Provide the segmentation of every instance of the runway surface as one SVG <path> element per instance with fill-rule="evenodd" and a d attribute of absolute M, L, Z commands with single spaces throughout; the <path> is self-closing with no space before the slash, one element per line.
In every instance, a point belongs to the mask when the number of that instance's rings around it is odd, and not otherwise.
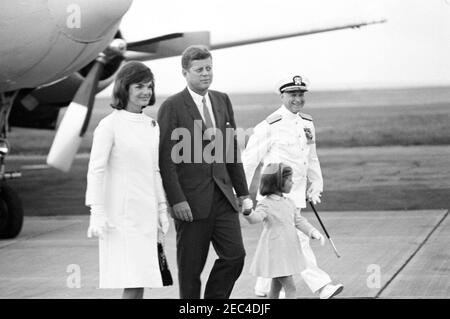
<path fill-rule="evenodd" d="M 311 243 L 320 265 L 335 281 L 344 283 L 345 289 L 337 298 L 450 298 L 450 257 L 448 246 L 450 239 L 450 220 L 448 210 L 428 210 L 424 211 L 402 211 L 330 212 L 322 213 L 322 217 L 342 257 L 337 259 L 328 243 L 323 247 L 315 242 Z M 120 298 L 122 291 L 97 289 L 98 281 L 98 259 L 97 240 L 86 238 L 88 216 L 63 216 L 59 217 L 26 217 L 22 233 L 17 239 L 0 241 L 0 298 Z M 261 225 L 251 225 L 241 219 L 242 228 L 247 255 L 244 269 L 230 298 L 256 298 L 253 293 L 255 279 L 248 271 L 261 230 Z M 168 264 L 175 278 L 174 286 L 145 291 L 145 298 L 178 298 L 177 272 L 175 252 L 175 232 L 172 224 L 166 242 Z M 317 298 L 306 286 L 299 276 L 295 276 L 299 298 Z M 202 278 L 203 285 L 216 257 L 212 248 Z M 304 214 L 316 227 L 320 227 L 311 212 Z"/>
<path fill-rule="evenodd" d="M 448 210 L 450 206 L 450 170 L 448 164 L 450 146 L 431 146 L 427 147 L 404 147 L 319 149 L 326 190 L 318 210 L 342 257 L 337 259 L 328 243 L 323 248 L 317 242 L 312 242 L 320 267 L 329 273 L 334 281 L 344 283 L 345 288 L 338 298 L 450 298 L 450 219 Z M 22 232 L 16 239 L 0 241 L 0 298 L 120 298 L 121 290 L 98 290 L 98 260 L 97 241 L 86 237 L 88 211 L 84 204 L 88 155 L 77 156 L 71 172 L 66 174 L 50 169 L 39 169 L 46 157 L 9 157 L 9 169 L 23 169 L 23 179 L 8 181 L 21 196 L 26 216 Z M 261 230 L 262 225 L 250 225 L 244 220 L 240 220 L 247 254 L 245 267 L 232 294 L 231 298 L 256 298 L 253 293 L 255 279 L 248 271 Z M 175 259 L 175 231 L 171 226 L 166 245 L 168 259 L 175 281 L 174 286 L 160 289 L 146 290 L 145 298 L 178 298 L 177 271 Z M 299 298 L 317 298 L 308 289 L 300 277 L 296 277 Z M 212 249 L 202 278 L 204 283 L 215 258 L 215 254 Z M 305 210 L 304 214 L 316 227 L 320 227 L 313 214 Z"/>

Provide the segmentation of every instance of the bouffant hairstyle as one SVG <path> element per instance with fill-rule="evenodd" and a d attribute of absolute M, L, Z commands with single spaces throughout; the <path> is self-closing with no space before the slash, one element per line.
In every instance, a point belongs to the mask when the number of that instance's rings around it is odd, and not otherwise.
<path fill-rule="evenodd" d="M 191 65 L 191 62 L 195 60 L 203 60 L 208 58 L 212 58 L 211 54 L 207 48 L 208 47 L 206 47 L 202 45 L 191 45 L 183 51 L 181 62 L 183 70 L 188 70 Z"/>
<path fill-rule="evenodd" d="M 152 94 L 148 105 L 154 105 L 155 103 L 154 78 L 153 74 L 149 67 L 142 63 L 137 61 L 131 61 L 124 64 L 119 71 L 116 76 L 112 96 L 112 100 L 111 107 L 118 109 L 126 109 L 128 102 L 129 94 L 128 94 L 130 85 L 133 84 L 152 81 Z"/>
<path fill-rule="evenodd" d="M 266 166 L 263 172 L 261 178 L 260 186 L 259 190 L 261 195 L 265 196 L 281 192 L 285 183 L 287 178 L 293 174 L 293 171 L 291 167 L 285 164 L 281 163 L 271 163 Z"/>

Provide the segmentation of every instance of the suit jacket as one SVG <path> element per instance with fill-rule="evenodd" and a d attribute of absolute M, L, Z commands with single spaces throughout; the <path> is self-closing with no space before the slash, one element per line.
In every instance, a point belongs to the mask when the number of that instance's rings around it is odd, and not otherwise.
<path fill-rule="evenodd" d="M 207 218 L 213 205 L 213 193 L 217 184 L 236 212 L 238 208 L 233 188 L 238 196 L 248 195 L 248 188 L 242 164 L 240 158 L 240 151 L 234 134 L 236 127 L 233 110 L 229 97 L 224 93 L 209 90 L 209 95 L 216 122 L 217 134 L 214 142 L 217 147 L 213 150 L 211 142 L 202 138 L 205 131 L 205 125 L 199 112 L 187 88 L 182 91 L 168 98 L 161 106 L 158 112 L 158 121 L 160 128 L 160 157 L 159 164 L 163 183 L 170 206 L 187 200 L 190 206 L 194 220 Z M 214 154 L 215 160 L 211 162 L 211 158 L 203 154 Z"/>

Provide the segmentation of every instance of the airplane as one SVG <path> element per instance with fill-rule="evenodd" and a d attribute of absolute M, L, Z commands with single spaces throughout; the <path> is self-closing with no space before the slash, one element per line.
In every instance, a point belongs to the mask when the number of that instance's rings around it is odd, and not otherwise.
<path fill-rule="evenodd" d="M 132 0 L 2 0 L 0 6 L 0 97 L 0 238 L 15 238 L 21 231 L 23 220 L 23 210 L 19 196 L 12 188 L 7 185 L 7 180 L 21 177 L 21 171 L 7 172 L 5 162 L 9 149 L 7 135 L 12 126 L 56 130 L 58 115 L 62 107 L 68 107 L 63 119 L 60 123 L 47 158 L 47 164 L 64 172 L 69 171 L 73 160 L 88 126 L 94 104 L 95 94 L 103 90 L 113 82 L 114 76 L 124 61 L 133 60 L 147 61 L 180 55 L 186 47 L 192 44 L 202 44 L 213 50 L 350 28 L 357 28 L 372 24 L 382 23 L 387 20 L 362 21 L 274 35 L 220 43 L 211 43 L 209 31 L 169 33 L 140 41 L 127 43 L 119 29 L 121 20 L 132 4 Z"/>

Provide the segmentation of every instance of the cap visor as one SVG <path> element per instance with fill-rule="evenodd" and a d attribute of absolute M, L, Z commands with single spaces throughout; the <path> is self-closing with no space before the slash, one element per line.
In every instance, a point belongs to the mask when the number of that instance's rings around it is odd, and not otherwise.
<path fill-rule="evenodd" d="M 280 92 L 286 92 L 301 91 L 303 92 L 308 91 L 305 86 L 294 86 L 286 88 L 285 88 Z"/>

